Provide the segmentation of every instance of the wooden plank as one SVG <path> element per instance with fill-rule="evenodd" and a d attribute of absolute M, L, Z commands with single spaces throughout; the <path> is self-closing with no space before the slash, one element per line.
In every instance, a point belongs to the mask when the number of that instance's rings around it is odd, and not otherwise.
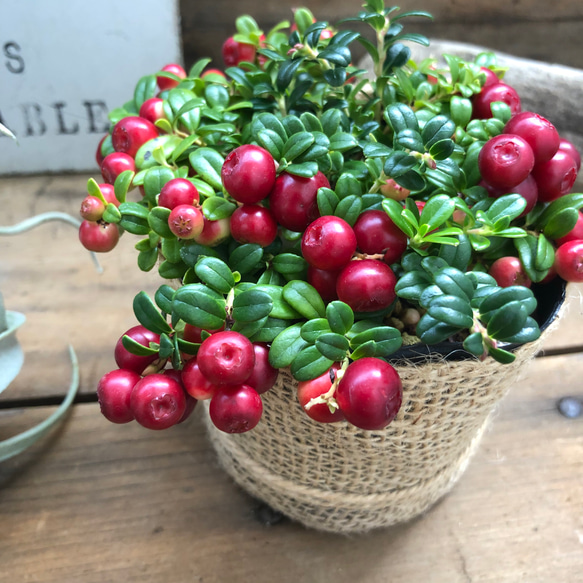
<path fill-rule="evenodd" d="M 583 524 L 580 511 L 583 504 L 583 442 L 581 420 L 567 420 L 556 413 L 555 400 L 571 392 L 581 396 L 582 355 L 536 360 L 527 378 L 510 391 L 471 466 L 451 494 L 430 512 L 409 524 L 359 537 L 342 537 L 314 532 L 286 521 L 268 529 L 253 516 L 258 504 L 246 496 L 217 467 L 197 415 L 183 425 L 166 432 L 151 433 L 135 425 L 110 426 L 100 416 L 96 405 L 78 405 L 64 428 L 34 452 L 0 466 L 0 555 L 2 559 L 1 582 L 23 581 L 93 583 L 108 581 L 148 582 L 179 581 L 257 583 L 285 582 L 384 583 L 464 583 L 475 581 L 494 583 L 578 581 L 583 567 Z M 0 411 L 0 438 L 27 427 L 49 413 L 46 409 Z"/>
<path fill-rule="evenodd" d="M 104 274 L 97 273 L 88 253 L 80 246 L 75 228 L 61 223 L 49 223 L 25 234 L 12 237 L 0 237 L 0 289 L 4 296 L 6 308 L 24 313 L 28 320 L 17 334 L 26 356 L 22 372 L 1 398 L 10 399 L 63 394 L 69 385 L 70 367 L 67 348 L 69 342 L 77 350 L 81 369 L 81 392 L 94 392 L 96 383 L 100 376 L 115 367 L 113 349 L 118 338 L 127 329 L 137 324 L 131 307 L 134 295 L 142 288 L 152 294 L 161 283 L 156 273 L 143 274 L 136 266 L 137 252 L 132 248 L 139 237 L 126 233 L 113 253 L 99 255 Z M 0 203 L 2 210 L 2 224 L 14 224 L 35 214 L 50 211 L 62 211 L 77 217 L 88 176 L 69 176 L 2 179 L 0 186 Z"/>

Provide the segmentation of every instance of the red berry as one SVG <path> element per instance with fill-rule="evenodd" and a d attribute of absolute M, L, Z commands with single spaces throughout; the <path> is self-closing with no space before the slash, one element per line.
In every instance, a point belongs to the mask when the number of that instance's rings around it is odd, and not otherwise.
<path fill-rule="evenodd" d="M 536 164 L 550 160 L 558 150 L 559 146 L 559 135 L 554 125 L 545 118 L 533 112 L 521 112 L 511 118 L 506 125 L 503 133 L 519 135 L 530 145 L 534 155 Z"/>
<path fill-rule="evenodd" d="M 169 228 L 176 237 L 183 239 L 193 239 L 202 233 L 204 225 L 204 218 L 201 210 L 191 205 L 184 204 L 175 207 L 171 212 L 168 219 Z"/>
<path fill-rule="evenodd" d="M 536 180 L 539 192 L 539 200 L 543 202 L 550 202 L 570 192 L 575 182 L 577 175 L 577 168 L 576 163 L 570 155 L 559 149 L 550 161 L 535 166 L 532 172 L 533 176 Z"/>
<path fill-rule="evenodd" d="M 508 134 L 501 134 L 487 141 L 481 149 L 478 159 L 479 169 L 483 179 L 490 185 L 500 189 L 507 189 L 516 186 L 527 178 L 534 166 L 534 155 L 528 143 L 520 136 Z"/>
<path fill-rule="evenodd" d="M 310 401 L 328 392 L 332 385 L 332 380 L 330 374 L 330 369 L 320 376 L 312 380 L 299 382 L 297 395 L 299 403 L 310 418 L 321 423 L 330 423 L 340 421 L 344 419 L 344 415 L 340 409 L 337 409 L 332 413 L 326 403 L 317 403 L 308 408 L 305 407 Z M 340 367 L 335 365 L 331 369 L 336 373 Z"/>
<path fill-rule="evenodd" d="M 338 299 L 336 288 L 337 279 L 340 272 L 338 271 L 330 271 L 318 269 L 310 265 L 308 268 L 307 280 L 318 292 L 326 304 L 327 303 L 337 299 Z"/>
<path fill-rule="evenodd" d="M 345 266 L 351 259 L 357 247 L 357 239 L 351 226 L 341 218 L 332 216 L 325 216 L 317 219 L 308 226 L 303 235 L 301 246 L 303 256 L 310 265 L 319 269 L 335 271 Z"/>
<path fill-rule="evenodd" d="M 567 282 L 583 282 L 583 240 L 573 240 L 561 245 L 556 251 L 554 266 L 558 275 Z"/>
<path fill-rule="evenodd" d="M 113 204 L 117 207 L 119 207 L 120 203 L 115 194 L 115 191 L 113 185 L 106 183 L 98 184 L 100 191 L 107 203 Z"/>
<path fill-rule="evenodd" d="M 402 400 L 402 384 L 398 374 L 394 368 L 384 361 L 376 358 L 362 358 L 349 365 L 338 385 L 336 397 L 338 403 L 347 420 L 352 424 L 362 429 L 369 430 L 378 430 L 387 426 L 396 416 L 401 406 Z"/>
<path fill-rule="evenodd" d="M 186 406 L 185 411 L 183 415 L 177 424 L 181 424 L 188 419 L 194 410 L 198 402 L 196 398 L 192 397 L 189 393 L 185 393 L 186 402 Z M 167 369 L 163 371 L 162 370 L 162 374 L 169 377 L 173 379 L 184 389 L 182 378 L 181 371 L 173 369 Z"/>
<path fill-rule="evenodd" d="M 182 418 L 186 409 L 186 399 L 184 391 L 178 382 L 169 376 L 162 374 L 152 374 L 141 379 L 133 388 L 130 398 L 130 406 L 137 422 L 148 429 L 157 430 L 166 429 L 178 423 Z"/>
<path fill-rule="evenodd" d="M 101 171 L 104 181 L 109 184 L 114 184 L 117 177 L 123 172 L 127 170 L 136 171 L 135 160 L 130 156 L 121 152 L 113 152 L 105 157 L 101 166 Z"/>
<path fill-rule="evenodd" d="M 175 87 L 179 84 L 179 81 L 166 77 L 161 76 L 157 76 L 156 78 L 159 89 L 162 91 L 171 89 Z M 176 64 L 168 64 L 161 69 L 161 71 L 171 73 L 182 79 L 186 79 L 186 73 L 184 69 L 180 65 Z"/>
<path fill-rule="evenodd" d="M 202 232 L 193 239 L 199 244 L 211 247 L 217 246 L 230 236 L 230 218 L 225 218 L 213 221 L 204 218 L 204 224 Z"/>
<path fill-rule="evenodd" d="M 274 241 L 277 235 L 277 224 L 270 210 L 259 205 L 253 205 L 245 204 L 234 211 L 230 218 L 230 231 L 233 238 L 240 243 L 251 243 L 266 247 Z"/>
<path fill-rule="evenodd" d="M 381 185 L 380 189 L 380 193 L 384 196 L 392 199 L 398 201 L 402 201 L 406 199 L 410 194 L 410 190 L 406 189 L 400 185 L 393 179 L 388 179 L 385 184 Z"/>
<path fill-rule="evenodd" d="M 87 250 L 95 252 L 109 252 L 116 246 L 119 240 L 119 231 L 118 226 L 112 223 L 94 222 L 84 220 L 81 224 L 79 230 L 79 239 L 81 243 Z"/>
<path fill-rule="evenodd" d="M 577 171 L 579 171 L 581 166 L 581 155 L 577 149 L 572 143 L 565 139 L 560 139 L 559 150 L 563 151 L 571 156 L 576 163 Z"/>
<path fill-rule="evenodd" d="M 576 223 L 572 230 L 562 237 L 555 240 L 557 246 L 560 246 L 570 241 L 579 240 L 583 240 L 583 212 L 579 211 Z"/>
<path fill-rule="evenodd" d="M 236 66 L 243 61 L 253 63 L 255 59 L 256 51 L 256 47 L 251 44 L 236 42 L 233 37 L 229 37 L 224 43 L 222 47 L 222 55 L 226 66 L 231 67 Z"/>
<path fill-rule="evenodd" d="M 222 331 L 214 334 L 203 341 L 197 355 L 197 361 L 203 375 L 211 382 L 218 385 L 224 384 L 235 385 L 245 382 L 251 374 L 255 363 L 255 356 L 252 343 L 240 333 L 231 331 Z"/>
<path fill-rule="evenodd" d="M 506 256 L 498 259 L 492 264 L 488 272 L 496 281 L 500 287 L 508 287 L 518 285 L 530 288 L 532 283 L 525 271 L 519 258 L 510 256 Z"/>
<path fill-rule="evenodd" d="M 160 336 L 149 330 L 143 326 L 139 325 L 128 329 L 118 340 L 115 347 L 114 354 L 115 360 L 119 368 L 130 370 L 142 375 L 146 368 L 158 358 L 158 354 L 147 356 L 141 356 L 135 355 L 128 351 L 123 345 L 123 336 L 127 335 L 133 340 L 146 347 L 149 347 L 150 343 L 160 344 Z"/>
<path fill-rule="evenodd" d="M 201 79 L 203 79 L 208 76 L 211 75 L 217 75 L 221 77 L 221 78 L 225 80 L 227 78 L 226 77 L 223 71 L 222 71 L 218 69 L 212 68 L 204 71 L 201 75 Z"/>
<path fill-rule="evenodd" d="M 336 287 L 338 298 L 349 305 L 355 312 L 369 312 L 383 309 L 391 305 L 396 297 L 395 290 L 396 278 L 393 272 L 387 264 L 381 261 L 370 259 L 351 261 L 339 274 Z"/>
<path fill-rule="evenodd" d="M 199 202 L 200 198 L 198 191 L 194 184 L 188 180 L 183 178 L 175 178 L 168 181 L 162 188 L 158 200 L 158 205 L 169 209 L 173 209 L 180 205 L 192 205 Z"/>
<path fill-rule="evenodd" d="M 132 371 L 117 369 L 108 373 L 101 378 L 97 387 L 97 395 L 100 406 L 101 412 L 109 421 L 120 424 L 129 422 L 134 419 L 134 415 L 130 407 L 130 395 L 134 387 L 140 379 L 140 375 Z"/>
<path fill-rule="evenodd" d="M 182 373 L 182 382 L 184 387 L 188 394 L 198 400 L 206 400 L 212 398 L 216 390 L 217 386 L 210 382 L 201 372 L 196 358 L 191 358 L 184 366 Z"/>
<path fill-rule="evenodd" d="M 104 156 L 102 152 L 102 146 L 109 134 L 106 134 L 106 135 L 102 137 L 100 141 L 96 150 L 96 161 L 99 168 L 102 164 L 104 159 Z"/>
<path fill-rule="evenodd" d="M 276 172 L 275 161 L 269 152 L 258 146 L 247 144 L 237 148 L 228 155 L 222 167 L 221 176 L 223 184 L 228 193 L 236 200 L 248 204 L 255 204 L 268 196 L 273 188 L 276 178 Z"/>
<path fill-rule="evenodd" d="M 370 254 L 385 253 L 385 262 L 389 264 L 397 262 L 400 259 L 407 247 L 407 236 L 399 229 L 395 225 L 388 215 L 383 210 L 369 210 L 362 213 L 354 225 L 354 229 L 359 249 L 366 254 Z"/>
<path fill-rule="evenodd" d="M 184 340 L 193 343 L 197 343 L 197 344 L 202 342 L 202 332 L 204 331 L 210 334 L 220 331 L 224 330 L 224 324 L 220 329 L 208 330 L 204 330 L 196 326 L 188 324 L 185 324 L 183 335 Z"/>
<path fill-rule="evenodd" d="M 303 232 L 307 226 L 319 216 L 316 197 L 318 189 L 322 187 L 331 187 L 325 175 L 319 172 L 312 178 L 304 178 L 283 172 L 277 178 L 273 189 L 269 197 L 270 208 L 279 224 L 287 229 L 298 232 Z"/>
<path fill-rule="evenodd" d="M 80 214 L 83 219 L 90 221 L 98 221 L 103 215 L 105 208 L 104 203 L 98 198 L 94 196 L 88 196 L 81 202 Z"/>
<path fill-rule="evenodd" d="M 529 213 L 536 204 L 538 199 L 538 188 L 536 182 L 531 173 L 526 179 L 517 185 L 509 189 L 496 189 L 485 183 L 482 184 L 487 188 L 489 195 L 495 198 L 498 198 L 506 194 L 519 194 L 527 201 L 527 206 L 520 216 L 524 216 Z"/>
<path fill-rule="evenodd" d="M 481 92 L 473 96 L 472 101 L 474 119 L 488 119 L 492 117 L 491 107 L 491 103 L 500 101 L 505 103 L 510 106 L 512 115 L 518 114 L 521 110 L 521 101 L 516 91 L 511 87 L 501 82 L 499 82 L 491 85 L 484 86 Z"/>
<path fill-rule="evenodd" d="M 266 344 L 256 343 L 253 346 L 255 357 L 255 363 L 251 374 L 244 383 L 255 389 L 259 394 L 263 394 L 272 388 L 278 377 L 279 373 L 278 369 L 272 367 L 268 360 L 269 352 L 269 348 Z"/>
<path fill-rule="evenodd" d="M 485 74 L 486 79 L 482 88 L 488 87 L 495 84 L 499 84 L 500 80 L 494 71 L 485 67 L 480 67 L 481 73 Z"/>
<path fill-rule="evenodd" d="M 145 101 L 141 106 L 139 110 L 139 116 L 147 120 L 153 124 L 158 120 L 166 117 L 165 114 L 163 105 L 164 101 L 156 96 Z"/>
<path fill-rule="evenodd" d="M 253 429 L 260 420 L 263 410 L 261 398 L 255 389 L 246 385 L 220 387 L 212 397 L 209 408 L 209 414 L 213 423 L 218 429 L 227 433 L 242 433 Z"/>
<path fill-rule="evenodd" d="M 118 121 L 115 125 L 112 132 L 112 143 L 116 152 L 121 152 L 134 157 L 141 146 L 150 140 L 158 137 L 158 130 L 150 121 L 138 116 L 129 116 Z"/>

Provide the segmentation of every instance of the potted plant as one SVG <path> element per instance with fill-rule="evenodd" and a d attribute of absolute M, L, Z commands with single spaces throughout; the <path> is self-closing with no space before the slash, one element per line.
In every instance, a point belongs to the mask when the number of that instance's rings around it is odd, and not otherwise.
<path fill-rule="evenodd" d="M 382 0 L 368 0 L 352 22 L 373 34 L 333 28 L 303 8 L 294 11 L 294 23 L 283 22 L 264 35 L 251 16 L 237 18 L 237 33 L 222 46 L 226 70 L 208 69 L 209 60 L 197 61 L 188 73 L 175 63 L 139 80 L 132 99 L 111 113 L 112 131 L 99 143 L 97 158 L 105 183 L 90 180 L 82 208 L 81 242 L 92 251 L 111 251 L 123 230 L 142 237 L 136 244 L 140 270 L 155 269 L 166 281 L 152 298 L 140 291 L 132 302 L 138 325 L 121 336 L 114 350 L 118 369 L 103 376 L 97 389 L 103 414 L 116 424 L 134 420 L 151 429 L 163 429 L 185 420 L 199 400 L 205 401 L 205 418 L 221 463 L 238 483 L 279 510 L 317 529 L 356 532 L 405 520 L 423 511 L 453 485 L 467 464 L 493 408 L 534 353 L 563 300 L 564 281 L 583 281 L 583 194 L 571 194 L 581 157 L 546 118 L 521 110 L 519 94 L 502 80 L 504 73 L 491 53 L 480 53 L 472 62 L 447 54 L 442 69 L 431 59 L 414 62 L 404 41 L 427 44 L 425 36 L 403 33 L 403 20 L 430 15 L 385 7 Z M 373 62 L 372 72 L 353 66 L 350 47 L 361 42 Z M 134 202 L 126 197 L 135 188 Z"/>

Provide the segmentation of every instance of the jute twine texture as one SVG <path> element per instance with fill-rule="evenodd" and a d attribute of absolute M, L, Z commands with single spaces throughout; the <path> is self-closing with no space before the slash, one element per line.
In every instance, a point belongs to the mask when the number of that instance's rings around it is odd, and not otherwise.
<path fill-rule="evenodd" d="M 385 429 L 378 431 L 363 431 L 347 423 L 321 424 L 311 420 L 302 410 L 297 400 L 297 383 L 287 370 L 282 370 L 274 388 L 263 396 L 264 413 L 259 425 L 251 431 L 240 435 L 228 435 L 217 430 L 209 419 L 207 406 L 205 421 L 220 463 L 237 484 L 275 509 L 311 528 L 338 533 L 359 533 L 409 520 L 422 513 L 452 488 L 463 472 L 476 449 L 492 415 L 495 406 L 516 381 L 520 373 L 539 349 L 549 330 L 538 341 L 520 348 L 513 364 L 502 365 L 490 358 L 482 362 L 478 360 L 447 361 L 440 357 L 429 357 L 420 366 L 405 362 L 394 363 L 402 380 L 404 390 L 403 405 L 395 420 Z"/>

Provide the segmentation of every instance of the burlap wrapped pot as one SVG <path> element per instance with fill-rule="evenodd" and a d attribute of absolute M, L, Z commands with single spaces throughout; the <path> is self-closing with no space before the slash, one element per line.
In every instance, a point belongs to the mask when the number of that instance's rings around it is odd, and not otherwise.
<path fill-rule="evenodd" d="M 394 421 L 385 429 L 378 431 L 363 431 L 345 422 L 324 425 L 313 421 L 304 414 L 297 400 L 297 384 L 287 370 L 282 370 L 274 388 L 263 396 L 264 412 L 260 424 L 248 433 L 233 435 L 223 433 L 214 427 L 205 408 L 206 424 L 220 463 L 237 484 L 275 509 L 311 528 L 338 533 L 358 533 L 408 520 L 422 513 L 451 489 L 462 474 L 476 449 L 497 404 L 525 369 L 558 318 L 564 295 L 564 286 L 555 304 L 550 306 L 543 325 L 545 330 L 539 340 L 516 350 L 517 359 L 510 365 L 502 365 L 489 358 L 483 362 L 473 358 L 451 360 L 464 355 L 456 349 L 445 356 L 439 352 L 426 354 L 416 359 L 393 361 L 403 382 L 404 396 L 402 408 Z"/>

